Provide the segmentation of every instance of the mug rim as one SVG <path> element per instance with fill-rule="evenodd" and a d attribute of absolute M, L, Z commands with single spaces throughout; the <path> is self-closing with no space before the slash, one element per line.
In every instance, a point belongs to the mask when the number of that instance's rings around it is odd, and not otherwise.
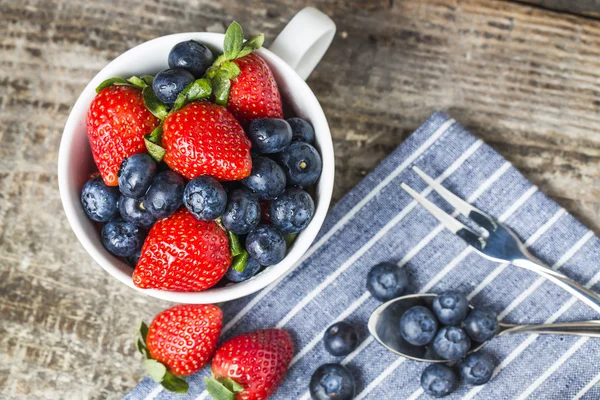
<path fill-rule="evenodd" d="M 163 300 L 184 303 L 215 303 L 233 300 L 256 292 L 287 275 L 302 258 L 316 237 L 323 223 L 330 204 L 333 191 L 334 169 L 333 142 L 325 115 L 315 95 L 303 79 L 286 63 L 279 57 L 267 49 L 262 48 L 256 51 L 270 66 L 276 78 L 281 77 L 295 86 L 293 93 L 310 106 L 312 117 L 310 122 L 315 125 L 316 143 L 323 161 L 322 173 L 316 185 L 318 192 L 315 201 L 315 215 L 307 228 L 299 234 L 283 260 L 278 264 L 269 267 L 249 280 L 218 288 L 213 287 L 199 292 L 189 292 L 167 291 L 155 289 L 142 289 L 135 286 L 131 277 L 132 269 L 120 259 L 109 254 L 103 247 L 96 229 L 86 229 L 80 217 L 86 218 L 79 201 L 79 194 L 73 196 L 69 167 L 69 162 L 73 156 L 71 149 L 78 135 L 79 128 L 78 123 L 82 114 L 87 114 L 90 93 L 95 95 L 95 89 L 108 75 L 115 76 L 110 71 L 127 61 L 138 52 L 150 51 L 153 46 L 165 46 L 165 42 L 195 39 L 202 41 L 214 42 L 219 39 L 219 45 L 212 43 L 205 43 L 211 48 L 217 48 L 222 52 L 222 40 L 225 34 L 209 32 L 185 32 L 158 37 L 139 44 L 121 54 L 102 68 L 85 87 L 72 107 L 63 130 L 58 157 L 58 177 L 60 196 L 69 225 L 88 254 L 107 272 L 122 283 L 144 294 Z M 96 244 L 90 235 L 97 235 Z M 284 99 L 292 94 L 286 92 L 287 96 L 281 93 Z M 94 221 L 89 221 L 93 228 Z"/>

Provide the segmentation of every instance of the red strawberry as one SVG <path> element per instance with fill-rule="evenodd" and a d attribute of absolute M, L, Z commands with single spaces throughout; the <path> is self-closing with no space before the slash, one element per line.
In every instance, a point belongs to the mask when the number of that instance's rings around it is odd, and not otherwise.
<path fill-rule="evenodd" d="M 162 144 L 166 151 L 164 161 L 174 170 L 187 178 L 192 179 L 201 175 L 208 175 L 220 180 L 239 180 L 248 176 L 251 171 L 250 141 L 246 136 L 242 128 L 235 118 L 225 107 L 206 102 L 192 102 L 167 117 L 163 126 Z"/>
<path fill-rule="evenodd" d="M 133 282 L 139 288 L 175 291 L 199 291 L 207 289 L 213 286 L 223 277 L 231 263 L 231 258 L 227 233 L 213 221 L 198 221 L 186 208 L 182 208 L 170 216 L 157 222 L 150 231 L 143 245 L 140 258 L 133 273 Z"/>
<path fill-rule="evenodd" d="M 149 330 L 144 323 L 140 330 L 141 338 L 136 345 L 146 358 L 144 363 L 151 377 L 156 381 L 163 384 L 166 389 L 177 392 L 187 392 L 187 384 L 184 380 L 178 377 L 192 374 L 198 371 L 206 365 L 215 351 L 221 330 L 222 324 L 222 311 L 215 305 L 178 305 L 162 312 L 155 317 L 151 324 Z"/>
<path fill-rule="evenodd" d="M 261 118 L 283 118 L 283 112 L 280 94 L 274 77 L 268 65 L 262 58 L 252 52 L 251 54 L 232 61 L 240 68 L 240 73 L 236 78 L 231 81 L 231 87 L 227 107 L 230 112 L 242 121 L 246 121 Z"/>
<path fill-rule="evenodd" d="M 185 376 L 195 373 L 208 363 L 216 348 L 222 325 L 222 311 L 215 305 L 193 305 L 179 305 L 166 310 L 156 316 L 149 327 L 146 343 L 150 356 L 154 359 L 162 363 L 174 374 L 180 376 Z"/>
<path fill-rule="evenodd" d="M 264 41 L 264 35 L 260 34 L 251 38 L 244 42 L 242 28 L 237 22 L 233 22 L 228 28 L 225 34 L 223 48 L 223 54 L 219 56 L 208 70 L 205 77 L 211 81 L 212 93 L 217 104 L 227 105 L 228 110 L 244 125 L 250 120 L 261 118 L 283 118 L 283 112 L 281 98 L 274 76 L 267 63 L 260 57 L 252 52 L 261 47 Z"/>
<path fill-rule="evenodd" d="M 146 107 L 144 103 L 141 89 L 129 86 L 111 86 L 100 91 L 91 103 L 87 116 L 87 132 L 94 160 L 106 185 L 111 186 L 117 186 L 117 173 L 123 159 L 137 153 L 146 152 L 143 136 L 151 132 L 159 125 L 159 121 Z"/>
<path fill-rule="evenodd" d="M 282 381 L 293 356 L 294 346 L 291 336 L 287 331 L 278 329 L 267 329 L 241 335 L 227 341 L 215 353 L 212 363 L 212 370 L 213 378 L 206 378 L 207 389 L 215 399 L 221 399 L 224 390 L 235 393 L 235 400 L 262 400 L 273 394 Z"/>

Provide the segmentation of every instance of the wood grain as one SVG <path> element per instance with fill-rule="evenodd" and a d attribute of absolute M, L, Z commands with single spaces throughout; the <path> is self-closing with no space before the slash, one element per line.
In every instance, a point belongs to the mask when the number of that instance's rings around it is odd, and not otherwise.
<path fill-rule="evenodd" d="M 564 12 L 589 16 L 597 18 L 600 17 L 600 0 L 515 0 L 518 2 L 525 3 L 548 9 Z"/>
<path fill-rule="evenodd" d="M 119 398 L 144 376 L 132 341 L 139 319 L 149 320 L 168 304 L 145 297 L 119 284 L 100 269 L 77 242 L 63 214 L 57 187 L 56 164 L 61 133 L 71 105 L 94 74 L 113 58 L 130 47 L 157 36 L 183 31 L 220 30 L 234 18 L 250 33 L 264 32 L 270 41 L 303 5 L 315 5 L 332 16 L 339 28 L 332 47 L 308 82 L 323 105 L 334 137 L 337 164 L 334 200 L 339 199 L 436 109 L 445 110 L 501 152 L 542 189 L 600 233 L 600 67 L 600 21 L 513 3 L 484 0 L 394 0 L 272 1 L 144 0 L 119 1 L 55 0 L 0 0 L 0 196 L 0 399 L 94 399 Z"/>

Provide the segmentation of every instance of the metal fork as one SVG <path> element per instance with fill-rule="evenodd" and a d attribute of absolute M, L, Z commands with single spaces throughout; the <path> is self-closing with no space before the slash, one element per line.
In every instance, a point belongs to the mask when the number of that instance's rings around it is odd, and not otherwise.
<path fill-rule="evenodd" d="M 498 262 L 507 262 L 519 267 L 535 272 L 561 287 L 600 313 L 600 295 L 577 283 L 565 275 L 556 271 L 545 265 L 530 253 L 513 231 L 505 225 L 497 221 L 484 212 L 463 200 L 445 188 L 418 168 L 411 168 L 434 190 L 460 213 L 474 222 L 480 227 L 481 232 L 476 232 L 442 210 L 406 184 L 402 182 L 401 187 L 447 228 L 461 238 L 485 258 Z"/>

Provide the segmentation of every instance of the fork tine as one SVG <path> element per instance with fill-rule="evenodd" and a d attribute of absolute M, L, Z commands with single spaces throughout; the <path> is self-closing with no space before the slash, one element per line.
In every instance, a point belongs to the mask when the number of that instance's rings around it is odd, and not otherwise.
<path fill-rule="evenodd" d="M 496 221 L 487 214 L 454 194 L 440 184 L 417 167 L 413 166 L 413 170 L 430 186 L 443 198 L 457 210 L 461 214 L 471 219 L 487 231 L 484 233 L 484 237 L 490 232 L 494 231 L 496 229 L 497 225 Z"/>
<path fill-rule="evenodd" d="M 469 203 L 463 200 L 451 192 L 425 173 L 422 170 L 415 166 L 411 168 L 430 186 L 443 198 L 455 208 L 459 212 L 468 218 L 470 211 L 479 211 Z"/>
<path fill-rule="evenodd" d="M 419 203 L 431 214 L 441 222 L 446 228 L 455 233 L 463 229 L 470 231 L 470 229 L 454 218 L 446 213 L 434 204 L 428 200 L 422 195 L 403 182 L 401 185 L 402 189 L 406 191 L 410 195 Z"/>

